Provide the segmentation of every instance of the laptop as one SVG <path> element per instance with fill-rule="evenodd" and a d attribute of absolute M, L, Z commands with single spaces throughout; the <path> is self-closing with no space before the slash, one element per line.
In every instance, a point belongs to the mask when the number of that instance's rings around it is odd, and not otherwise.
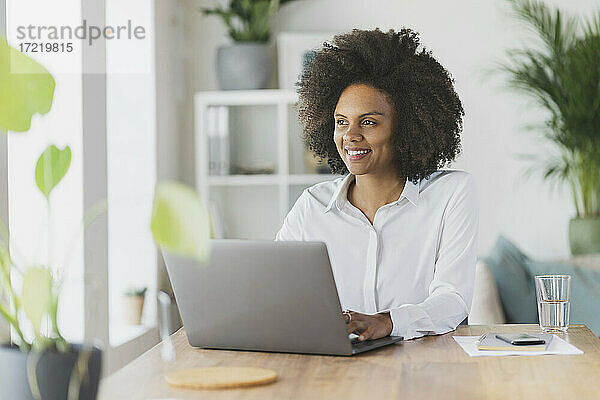
<path fill-rule="evenodd" d="M 259 241 L 255 240 L 213 239 L 211 243 L 211 258 L 206 264 L 162 250 L 163 255 L 190 345 L 203 348 L 349 356 L 391 344 L 403 340 L 403 336 L 392 336 L 359 342 L 355 335 L 348 335 L 326 247 L 323 242 Z"/>

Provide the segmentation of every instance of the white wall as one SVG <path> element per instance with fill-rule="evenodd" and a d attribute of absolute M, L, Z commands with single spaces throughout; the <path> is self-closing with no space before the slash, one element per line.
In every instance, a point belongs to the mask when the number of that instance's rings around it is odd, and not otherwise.
<path fill-rule="evenodd" d="M 298 0 L 282 7 L 278 23 L 280 31 L 307 32 L 342 32 L 357 28 L 398 29 L 405 26 L 420 32 L 422 42 L 453 75 L 466 112 L 464 123 L 462 156 L 451 167 L 466 169 L 474 175 L 478 185 L 480 200 L 480 228 L 479 255 L 486 255 L 498 234 L 502 232 L 531 256 L 546 259 L 568 256 L 567 223 L 575 212 L 567 191 L 553 193 L 537 174 L 525 181 L 522 174 L 529 165 L 515 158 L 516 153 L 544 154 L 544 146 L 530 133 L 523 131 L 523 125 L 543 118 L 544 114 L 527 106 L 527 99 L 506 89 L 500 76 L 485 78 L 485 71 L 493 67 L 495 62 L 503 59 L 505 49 L 521 45 L 528 34 L 510 17 L 506 1 L 465 0 L 450 2 L 427 0 L 418 2 L 391 0 L 368 1 L 360 0 Z M 214 61 L 215 50 L 218 45 L 229 42 L 224 25 L 216 17 L 204 17 L 197 12 L 199 7 L 225 3 L 225 1 L 188 0 L 186 39 L 187 47 L 195 52 L 186 78 L 190 83 L 187 97 L 189 101 L 181 127 L 182 173 L 186 181 L 191 181 L 193 172 L 192 135 L 191 98 L 193 91 L 217 89 Z M 591 0 L 573 0 L 569 2 L 553 0 L 547 4 L 560 4 L 564 9 L 586 16 L 598 7 L 598 2 Z"/>
<path fill-rule="evenodd" d="M 109 297 L 111 326 L 121 322 L 121 300 L 123 293 L 131 287 L 139 288 L 148 287 L 143 323 L 154 326 L 156 322 L 156 254 L 154 242 L 150 230 L 150 221 L 156 176 L 156 138 L 154 56 L 154 6 L 144 0 L 123 2 L 114 0 L 106 0 L 106 24 L 114 26 L 126 25 L 128 20 L 145 28 L 146 36 L 144 40 L 117 40 L 107 41 L 107 74 L 106 78 L 107 108 L 107 145 L 109 270 Z M 111 332 L 111 343 L 118 341 Z"/>
<path fill-rule="evenodd" d="M 126 1 L 106 0 L 106 23 L 111 26 L 126 25 L 130 19 L 135 26 L 142 26 L 146 32 L 143 40 L 115 40 L 106 42 L 106 63 L 107 67 L 106 84 L 107 160 L 108 236 L 108 263 L 110 343 L 113 348 L 107 369 L 110 374 L 136 357 L 158 342 L 156 310 L 157 256 L 155 245 L 150 230 L 150 221 L 157 173 L 156 122 L 155 39 L 155 3 L 144 0 Z M 143 329 L 125 324 L 122 315 L 122 295 L 129 288 L 148 288 L 142 319 Z M 146 334 L 139 336 L 146 329 Z"/>

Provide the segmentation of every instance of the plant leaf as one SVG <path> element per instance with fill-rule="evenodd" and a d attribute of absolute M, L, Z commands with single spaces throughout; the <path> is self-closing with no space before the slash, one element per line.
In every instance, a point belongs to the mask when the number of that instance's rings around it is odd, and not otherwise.
<path fill-rule="evenodd" d="M 23 289 L 22 298 L 23 310 L 33 326 L 36 336 L 40 336 L 40 329 L 43 316 L 49 311 L 52 301 L 52 277 L 50 272 L 47 268 L 39 267 L 35 267 L 28 270 L 25 274 L 23 282 Z"/>
<path fill-rule="evenodd" d="M 210 251 L 209 243 L 210 227 L 210 219 L 207 211 L 203 203 L 195 191 L 186 185 L 174 182 L 160 182 L 156 187 L 151 227 L 155 242 L 161 247 L 181 255 L 188 256 L 202 262 L 208 259 Z"/>
<path fill-rule="evenodd" d="M 37 185 L 40 190 L 48 200 L 51 190 L 57 185 L 67 172 L 69 168 L 71 160 L 71 151 L 69 146 L 66 146 L 63 150 L 59 150 L 55 145 L 49 145 L 46 149 L 40 156 L 37 162 L 35 172 Z"/>
<path fill-rule="evenodd" d="M 32 59 L 11 47 L 4 38 L 0 36 L 0 129 L 21 132 L 29 130 L 33 113 L 45 114 L 51 109 L 55 86 L 55 81 L 46 69 Z"/>

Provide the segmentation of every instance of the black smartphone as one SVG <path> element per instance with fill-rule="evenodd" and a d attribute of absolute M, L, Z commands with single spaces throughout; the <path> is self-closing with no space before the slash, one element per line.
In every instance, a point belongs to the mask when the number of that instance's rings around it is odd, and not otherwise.
<path fill-rule="evenodd" d="M 528 345 L 545 344 L 545 340 L 531 335 L 526 334 L 510 335 L 506 335 L 496 334 L 496 338 L 497 338 L 513 345 Z"/>

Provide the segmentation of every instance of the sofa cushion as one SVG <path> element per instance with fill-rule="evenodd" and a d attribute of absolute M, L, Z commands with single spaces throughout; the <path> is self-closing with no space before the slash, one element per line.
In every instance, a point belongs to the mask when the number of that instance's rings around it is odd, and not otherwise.
<path fill-rule="evenodd" d="M 527 268 L 528 257 L 503 235 L 499 235 L 488 256 L 483 258 L 491 272 L 495 280 L 503 310 L 506 318 L 506 323 L 538 323 L 537 306 L 534 283 L 532 278 Z"/>
<path fill-rule="evenodd" d="M 571 275 L 571 291 L 570 324 L 585 324 L 595 335 L 600 335 L 600 314 L 598 310 L 600 306 L 600 270 L 572 265 L 564 262 L 557 262 L 537 261 L 529 258 L 504 236 L 500 235 L 493 247 L 488 257 L 483 258 L 495 279 L 500 299 L 507 323 L 539 323 L 537 307 L 536 291 L 534 277 L 538 275 L 551 274 L 566 274 Z"/>
<path fill-rule="evenodd" d="M 475 280 L 472 303 L 468 317 L 468 325 L 487 325 L 502 324 L 506 321 L 499 297 L 498 292 L 494 278 L 486 263 L 482 259 L 478 259 L 476 266 Z"/>

